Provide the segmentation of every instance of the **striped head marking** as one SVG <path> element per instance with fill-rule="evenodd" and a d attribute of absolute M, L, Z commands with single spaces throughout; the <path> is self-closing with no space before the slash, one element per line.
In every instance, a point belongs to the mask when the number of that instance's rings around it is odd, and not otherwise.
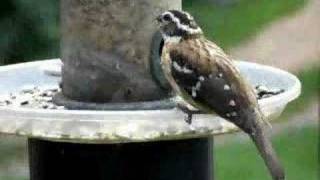
<path fill-rule="evenodd" d="M 194 35 L 199 35 L 203 34 L 202 30 L 201 29 L 197 24 L 192 16 L 188 13 L 183 11 L 174 10 L 170 10 L 163 13 L 157 17 L 157 21 L 159 22 L 160 26 L 160 30 L 162 34 L 165 38 L 168 37 L 179 37 L 181 38 Z"/>

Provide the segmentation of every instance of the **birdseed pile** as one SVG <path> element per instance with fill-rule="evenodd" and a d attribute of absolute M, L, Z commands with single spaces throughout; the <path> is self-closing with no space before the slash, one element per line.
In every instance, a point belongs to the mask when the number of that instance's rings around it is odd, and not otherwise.
<path fill-rule="evenodd" d="M 60 88 L 46 87 L 40 87 L 42 88 L 35 86 L 25 86 L 27 87 L 23 87 L 21 91 L 17 93 L 12 93 L 4 95 L 0 95 L 0 106 L 17 107 L 33 108 L 40 109 L 65 109 L 64 106 L 58 106 L 54 104 L 52 99 L 54 95 L 58 92 L 60 92 Z"/>
<path fill-rule="evenodd" d="M 4 95 L 0 95 L 0 106 L 15 107 L 33 108 L 40 109 L 47 109 L 55 110 L 67 109 L 63 106 L 59 106 L 53 103 L 53 96 L 57 93 L 61 91 L 61 89 L 60 88 L 52 87 L 43 87 L 31 86 L 27 86 L 20 89 L 22 90 L 17 93 L 12 93 Z M 280 89 L 271 89 L 266 87 L 266 86 L 259 85 L 255 87 L 255 91 L 258 99 L 261 99 L 270 97 L 284 92 L 284 90 Z"/>

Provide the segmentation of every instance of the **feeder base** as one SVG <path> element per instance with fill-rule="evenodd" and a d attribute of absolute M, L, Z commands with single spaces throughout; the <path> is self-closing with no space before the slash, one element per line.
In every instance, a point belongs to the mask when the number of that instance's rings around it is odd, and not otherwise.
<path fill-rule="evenodd" d="M 142 143 L 108 144 L 78 144 L 54 142 L 36 139 L 29 139 L 28 142 L 31 180 L 68 180 L 72 179 L 83 180 L 179 180 L 213 180 L 213 138 L 199 138 L 194 139 L 171 141 L 166 141 Z"/>

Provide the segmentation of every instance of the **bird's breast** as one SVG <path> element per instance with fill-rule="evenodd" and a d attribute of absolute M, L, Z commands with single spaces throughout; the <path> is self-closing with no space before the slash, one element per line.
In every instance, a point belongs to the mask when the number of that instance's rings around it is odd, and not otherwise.
<path fill-rule="evenodd" d="M 175 92 L 180 93 L 181 91 L 178 85 L 172 75 L 172 61 L 170 55 L 170 44 L 165 44 L 162 51 L 161 60 L 161 66 L 164 74 L 171 87 L 172 87 Z"/>

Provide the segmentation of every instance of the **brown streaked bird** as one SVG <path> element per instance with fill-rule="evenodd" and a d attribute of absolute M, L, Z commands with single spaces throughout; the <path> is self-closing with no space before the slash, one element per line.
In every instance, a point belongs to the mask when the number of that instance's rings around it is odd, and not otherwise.
<path fill-rule="evenodd" d="M 175 10 L 171 10 L 165 12 L 157 17 L 164 42 L 161 58 L 161 64 L 164 74 L 175 93 L 180 96 L 187 102 L 204 113 L 215 113 L 233 123 L 250 136 L 260 153 L 274 180 L 285 180 L 284 171 L 269 140 L 264 133 L 263 124 L 264 118 L 258 105 L 256 96 L 253 89 L 246 80 L 242 76 L 240 72 L 228 55 L 214 43 L 205 38 L 201 29 L 190 14 L 186 12 Z M 188 118 L 190 124 L 192 112 L 186 107 L 180 105 L 181 109 L 188 113 Z"/>

